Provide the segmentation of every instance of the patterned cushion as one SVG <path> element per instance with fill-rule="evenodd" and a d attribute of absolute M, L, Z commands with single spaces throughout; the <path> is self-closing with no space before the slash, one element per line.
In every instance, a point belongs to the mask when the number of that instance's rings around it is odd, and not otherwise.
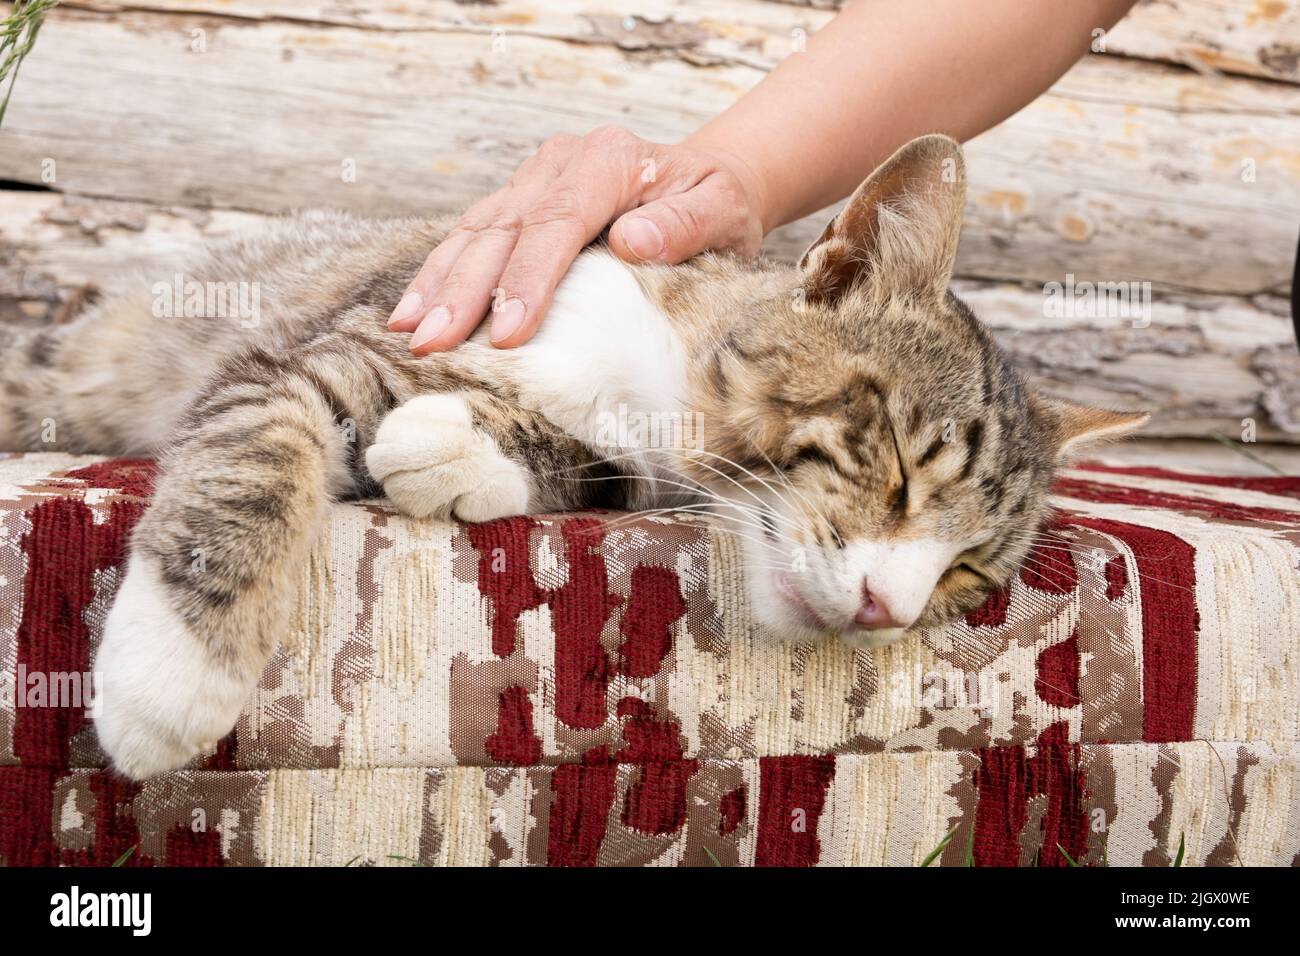
<path fill-rule="evenodd" d="M 963 621 L 872 654 L 830 642 L 787 644 L 756 631 L 747 611 L 736 542 L 705 519 L 596 513 L 515 518 L 478 526 L 405 520 L 381 502 L 336 505 L 304 577 L 298 613 L 233 734 L 190 768 L 135 784 L 107 772 L 74 677 L 87 671 L 132 528 L 151 494 L 151 463 L 36 454 L 0 456 L 0 815 L 0 863 L 85 864 L 192 864 L 917 864 L 953 830 L 940 863 L 1065 865 L 1065 854 L 1083 863 L 1167 865 L 1183 839 L 1189 863 L 1300 864 L 1300 478 L 1221 478 L 1091 464 L 1068 473 L 1058 485 L 1058 515 L 1020 578 Z"/>

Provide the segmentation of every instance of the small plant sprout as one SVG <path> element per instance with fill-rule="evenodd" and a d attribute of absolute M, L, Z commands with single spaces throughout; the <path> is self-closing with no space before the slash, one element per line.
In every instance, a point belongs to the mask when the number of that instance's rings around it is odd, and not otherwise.
<path fill-rule="evenodd" d="M 0 102 L 0 124 L 2 124 L 7 107 L 22 61 L 32 49 L 46 13 L 56 4 L 57 0 L 16 0 L 11 9 L 9 17 L 0 22 L 0 86 L 4 87 L 4 95 Z"/>

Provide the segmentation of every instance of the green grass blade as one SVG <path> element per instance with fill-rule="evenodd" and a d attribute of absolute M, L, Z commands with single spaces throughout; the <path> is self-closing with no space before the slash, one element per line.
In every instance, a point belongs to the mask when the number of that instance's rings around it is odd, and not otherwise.
<path fill-rule="evenodd" d="M 56 4 L 58 0 L 16 0 L 11 9 L 9 17 L 2 22 L 0 32 L 0 85 L 8 80 L 3 98 L 0 102 L 0 124 L 2 124 L 22 61 L 32 48 L 46 12 Z"/>
<path fill-rule="evenodd" d="M 124 866 L 138 848 L 138 844 L 131 847 L 116 860 L 111 866 L 115 868 Z"/>
<path fill-rule="evenodd" d="M 714 853 L 706 847 L 702 849 L 715 867 L 723 867 L 720 861 Z"/>
<path fill-rule="evenodd" d="M 1185 834 L 1181 834 L 1179 846 L 1175 859 L 1173 863 L 1173 867 L 1181 867 L 1183 862 L 1185 849 Z"/>
<path fill-rule="evenodd" d="M 1285 475 L 1284 470 L 1258 455 L 1251 452 L 1245 448 L 1241 442 L 1217 435 L 1213 435 L 1214 439 L 1229 449 L 1278 475 Z"/>
<path fill-rule="evenodd" d="M 927 867 L 933 864 L 947 847 L 961 824 L 957 824 L 942 838 L 940 843 L 926 856 L 920 864 L 921 867 Z"/>
<path fill-rule="evenodd" d="M 1058 850 L 1065 859 L 1070 867 L 1078 867 L 1079 865 L 1058 842 L 1057 846 Z"/>

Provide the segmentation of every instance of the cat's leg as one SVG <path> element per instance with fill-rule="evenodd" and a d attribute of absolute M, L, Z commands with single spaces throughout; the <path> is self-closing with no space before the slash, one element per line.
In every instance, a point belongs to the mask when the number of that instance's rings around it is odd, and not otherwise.
<path fill-rule="evenodd" d="M 37 451 L 123 455 L 151 455 L 166 442 L 195 385 L 209 375 L 223 351 L 217 341 L 195 341 L 197 331 L 211 335 L 211 325 L 197 330 L 186 324 L 160 321 L 151 314 L 148 285 L 122 290 L 102 300 L 92 294 L 73 295 L 58 321 L 35 328 L 0 329 L 0 451 Z"/>
<path fill-rule="evenodd" d="M 95 665 L 100 710 L 96 723 L 100 742 L 116 769 L 134 779 L 177 767 L 230 732 L 284 630 L 299 589 L 304 563 L 330 499 L 352 489 L 355 453 L 337 424 L 350 410 L 375 401 L 376 385 L 364 378 L 356 361 L 325 370 L 308 358 L 280 357 L 254 350 L 227 367 L 185 416 L 161 468 L 152 502 L 133 534 L 125 578 L 108 616 Z"/>
<path fill-rule="evenodd" d="M 115 451 L 110 442 L 87 440 L 98 437 L 83 427 L 72 386 L 73 379 L 68 375 L 67 327 L 17 328 L 0 327 L 0 451 Z"/>
<path fill-rule="evenodd" d="M 625 473 L 600 457 L 538 413 L 517 406 L 486 391 L 462 390 L 417 396 L 390 412 L 380 425 L 373 445 L 366 451 L 367 468 L 401 512 L 416 517 L 451 516 L 473 523 L 526 513 L 591 507 L 625 507 L 629 482 Z"/>

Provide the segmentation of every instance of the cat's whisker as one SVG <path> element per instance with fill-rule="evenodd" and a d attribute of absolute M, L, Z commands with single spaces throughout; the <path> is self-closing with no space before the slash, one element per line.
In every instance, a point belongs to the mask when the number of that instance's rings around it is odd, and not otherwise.
<path fill-rule="evenodd" d="M 1061 563 L 1059 558 L 1050 559 L 1058 563 L 1049 564 L 1047 558 L 1031 558 L 1022 563 L 1023 568 L 1036 568 L 1042 570 L 1063 572 L 1077 570 L 1074 566 Z M 1196 593 L 1195 589 L 1179 583 L 1160 578 L 1150 573 L 1141 573 L 1140 579 L 1145 580 L 1192 594 Z"/>
<path fill-rule="evenodd" d="M 748 476 L 770 491 L 782 502 L 792 510 L 796 510 L 792 501 L 787 498 L 769 481 L 738 462 L 723 455 L 703 449 L 695 449 L 692 454 L 706 454 L 744 472 Z M 741 483 L 737 482 L 731 477 L 707 465 L 711 470 L 723 477 L 727 478 L 742 487 Z M 764 455 L 775 474 L 780 475 L 780 470 Z M 787 479 L 785 483 L 789 484 Z"/>
<path fill-rule="evenodd" d="M 708 505 L 699 510 L 691 508 L 669 508 L 646 511 L 630 512 L 616 520 L 603 523 L 605 528 L 615 530 L 631 526 L 639 519 L 647 516 L 668 515 L 676 513 L 688 513 L 708 517 L 712 517 L 728 523 L 727 527 L 721 530 L 730 532 L 735 530 L 733 526 L 738 524 L 750 527 L 757 531 L 764 530 L 761 525 L 752 521 L 746 521 L 721 515 L 717 511 L 715 505 Z"/>
<path fill-rule="evenodd" d="M 734 525 L 738 524 L 762 531 L 762 526 L 751 522 L 739 521 L 720 514 L 715 510 L 716 506 L 708 505 L 700 509 L 676 508 L 658 509 L 642 512 L 632 512 L 624 516 L 621 523 L 609 523 L 608 527 L 618 528 L 628 526 L 639 518 L 651 515 L 682 513 L 689 513 L 707 517 L 713 517 L 727 523 L 725 527 L 712 530 L 720 530 L 726 533 L 738 533 Z"/>
<path fill-rule="evenodd" d="M 756 564 L 747 565 L 747 570 L 752 571 L 767 571 L 798 575 L 807 573 L 794 567 L 792 563 L 760 563 Z"/>
<path fill-rule="evenodd" d="M 742 525 L 750 527 L 764 535 L 768 535 L 769 529 L 760 519 L 755 519 L 751 516 L 747 518 L 730 517 L 721 513 L 718 517 L 725 521 L 732 520 L 737 521 Z M 743 515 L 749 515 L 749 513 L 742 507 L 736 509 Z"/>
<path fill-rule="evenodd" d="M 719 498 L 716 494 L 701 486 L 686 483 L 662 476 L 637 474 L 625 475 L 624 474 L 587 477 L 567 477 L 562 480 L 573 482 L 586 483 L 606 481 L 639 481 L 658 484 L 665 484 L 684 489 L 688 491 L 693 495 L 708 498 Z M 544 477 L 552 477 L 556 472 L 545 473 Z"/>
<path fill-rule="evenodd" d="M 602 528 L 608 530 L 619 530 L 632 526 L 641 519 L 648 519 L 680 513 L 699 515 L 708 515 L 712 514 L 708 506 L 700 505 L 684 505 L 676 507 L 667 507 L 625 512 L 620 513 L 617 517 L 609 519 L 600 519 Z"/>
<path fill-rule="evenodd" d="M 751 532 L 735 527 L 729 527 L 724 529 L 720 529 L 722 534 L 735 537 L 749 542 L 755 546 L 759 552 L 773 557 L 779 550 L 772 547 L 769 542 Z M 776 564 L 768 565 L 761 563 L 751 563 L 747 560 L 744 566 L 745 571 L 760 570 L 768 570 L 791 571 L 794 562 L 781 562 Z"/>
<path fill-rule="evenodd" d="M 538 476 L 561 478 L 573 472 L 578 472 L 608 464 L 612 464 L 631 459 L 644 460 L 647 455 L 647 449 L 635 449 L 612 454 L 602 454 L 594 460 L 576 463 L 570 466 L 538 472 Z M 609 476 L 625 478 L 645 477 L 633 474 L 629 475 Z"/>
<path fill-rule="evenodd" d="M 677 446 L 656 446 L 655 451 L 672 451 L 691 457 L 702 454 L 710 456 L 740 470 L 769 491 L 793 511 L 797 511 L 792 502 L 768 481 L 743 465 L 721 454 L 697 447 Z M 783 520 L 796 531 L 804 531 L 803 526 L 793 519 L 778 512 L 743 483 L 708 463 L 696 461 L 702 466 L 733 484 L 752 497 L 776 520 Z M 602 458 L 602 462 L 616 462 L 623 459 L 644 455 L 646 451 L 632 451 Z M 702 485 L 692 485 L 693 490 L 701 494 L 708 494 Z M 548 473 L 554 475 L 574 469 L 562 469 Z M 643 476 L 632 475 L 623 477 L 655 478 L 653 476 Z M 594 463 L 578 467 L 591 467 Z"/>
<path fill-rule="evenodd" d="M 754 498 L 765 511 L 774 519 L 783 519 L 797 531 L 805 530 L 797 522 L 787 516 L 783 516 L 743 483 L 719 469 L 704 462 L 697 461 L 696 463 L 725 479 Z M 703 452 L 711 455 L 743 471 L 777 495 L 778 499 L 790 506 L 790 502 L 776 491 L 770 484 L 750 471 L 742 465 L 724 456 L 709 452 Z"/>
<path fill-rule="evenodd" d="M 627 512 L 612 520 L 602 520 L 599 529 L 591 529 L 594 534 L 597 530 L 606 535 L 620 532 L 630 527 L 634 527 L 633 523 L 638 519 L 652 515 L 680 513 L 689 509 L 677 508 L 665 508 L 646 511 Z M 736 522 L 729 522 L 723 527 L 710 527 L 710 531 L 744 539 L 761 547 L 770 549 L 770 544 L 752 532 L 743 530 Z M 711 510 L 689 512 L 704 516 L 718 518 L 718 514 Z M 788 566 L 784 568 L 774 568 L 774 570 L 789 570 Z"/>
<path fill-rule="evenodd" d="M 702 486 L 695 486 L 661 476 L 628 475 L 624 476 L 596 476 L 588 478 L 571 477 L 564 480 L 579 482 L 615 481 L 632 479 L 664 484 L 686 489 L 697 495 L 714 502 L 719 506 L 745 513 L 756 519 L 769 518 L 786 522 L 796 531 L 801 532 L 805 529 L 792 519 L 769 510 L 762 510 L 756 506 L 729 498 Z M 760 523 L 756 527 L 765 528 Z"/>
<path fill-rule="evenodd" d="M 814 502 L 800 489 L 793 484 L 783 470 L 779 469 L 767 454 L 761 448 L 755 448 L 772 469 L 774 473 L 786 488 L 798 496 L 804 504 L 828 529 L 839 547 L 843 547 L 845 543 L 834 524 Z"/>
<path fill-rule="evenodd" d="M 1125 553 L 1117 549 L 1104 547 L 1096 545 L 1087 545 L 1065 538 L 1048 539 L 1050 543 L 1058 545 L 1073 545 L 1071 549 L 1075 554 L 1084 553 L 1090 550 L 1095 551 L 1101 551 L 1113 557 L 1122 555 Z M 1171 551 L 1160 554 L 1144 553 L 1143 557 L 1148 560 L 1163 561 L 1172 559 L 1175 555 Z M 1043 535 L 1048 532 L 1038 532 Z"/>

